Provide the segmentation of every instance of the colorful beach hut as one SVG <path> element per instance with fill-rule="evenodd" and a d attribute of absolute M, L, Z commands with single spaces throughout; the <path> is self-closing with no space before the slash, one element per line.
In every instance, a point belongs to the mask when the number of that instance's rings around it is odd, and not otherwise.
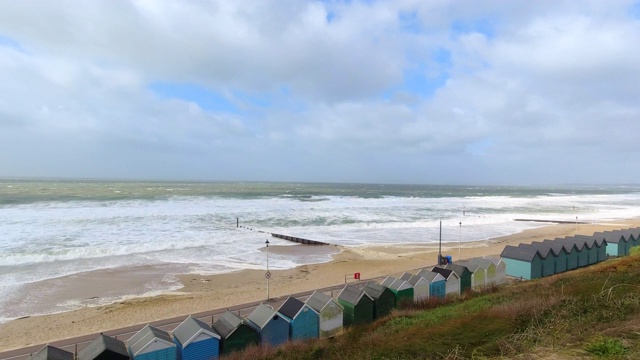
<path fill-rule="evenodd" d="M 220 316 L 213 325 L 214 330 L 221 336 L 221 354 L 227 354 L 241 350 L 249 346 L 259 344 L 259 336 L 257 331 L 245 323 L 245 321 L 239 316 L 228 310 Z"/>
<path fill-rule="evenodd" d="M 303 302 L 293 297 L 289 296 L 281 306 L 278 311 L 278 312 L 284 316 L 289 323 L 289 336 L 291 340 L 295 340 L 314 339 L 319 337 L 319 316 L 317 312 Z"/>
<path fill-rule="evenodd" d="M 207 324 L 189 315 L 173 332 L 174 342 L 177 347 L 178 358 L 182 360 L 205 360 L 218 358 L 220 351 L 220 343 L 221 337 Z"/>
<path fill-rule="evenodd" d="M 365 286 L 363 290 L 373 301 L 373 311 L 374 319 L 378 319 L 383 317 L 387 315 L 392 311 L 395 306 L 395 294 L 388 288 L 372 281 L 369 281 Z"/>
<path fill-rule="evenodd" d="M 374 314 L 374 304 L 373 299 L 362 290 L 350 285 L 346 285 L 337 297 L 338 302 L 343 308 L 343 326 L 366 324 L 373 322 Z"/>
<path fill-rule="evenodd" d="M 419 302 L 424 301 L 429 299 L 429 283 L 423 278 L 419 276 L 408 273 L 404 273 L 401 279 L 407 281 L 413 288 L 413 293 L 414 295 L 413 302 Z"/>
<path fill-rule="evenodd" d="M 567 253 L 565 249 L 565 245 L 561 242 L 548 241 L 548 242 L 542 241 L 544 242 L 531 242 L 541 249 L 547 248 L 553 255 L 554 262 L 553 273 L 556 274 L 561 273 L 567 271 Z"/>
<path fill-rule="evenodd" d="M 601 262 L 607 260 L 606 245 L 607 245 L 606 240 L 603 236 L 594 234 L 593 237 L 594 237 L 595 243 L 597 250 L 597 257 L 598 262 Z"/>
<path fill-rule="evenodd" d="M 565 243 L 574 244 L 576 249 L 577 255 L 577 266 L 578 268 L 590 265 L 589 264 L 589 250 L 584 240 L 577 239 L 570 237 L 566 237 L 558 240 Z"/>
<path fill-rule="evenodd" d="M 386 276 L 388 277 L 380 284 L 390 289 L 394 293 L 395 299 L 395 306 L 399 306 L 402 304 L 412 304 L 414 300 L 414 289 L 412 285 L 405 280 L 396 278 L 391 276 Z"/>
<path fill-rule="evenodd" d="M 555 256 L 548 247 L 544 246 L 539 246 L 536 244 L 519 244 L 518 247 L 523 248 L 531 248 L 538 251 L 540 255 L 541 259 L 540 261 L 541 277 L 553 275 L 555 266 Z"/>
<path fill-rule="evenodd" d="M 343 321 L 344 311 L 337 302 L 333 300 L 330 296 L 318 291 L 314 291 L 314 293 L 307 299 L 306 304 L 316 312 L 319 314 L 319 336 L 322 338 L 330 337 L 341 331 L 343 327 Z"/>
<path fill-rule="evenodd" d="M 596 232 L 593 236 L 604 237 L 606 244 L 606 248 L 607 256 L 624 256 L 628 254 L 628 241 L 622 232 L 618 231 L 607 231 L 603 232 Z"/>
<path fill-rule="evenodd" d="M 486 274 L 484 269 L 480 267 L 477 263 L 470 261 L 459 261 L 455 264 L 466 267 L 470 271 L 471 275 L 471 289 L 478 291 L 484 289 L 486 285 L 485 280 Z"/>
<path fill-rule="evenodd" d="M 457 274 L 450 270 L 444 268 L 438 267 L 433 267 L 430 272 L 435 272 L 440 274 L 441 276 L 445 278 L 445 296 L 460 296 L 460 280 Z M 420 275 L 426 278 L 426 274 L 423 275 L 421 269 Z"/>
<path fill-rule="evenodd" d="M 290 326 L 286 318 L 277 312 L 270 306 L 261 303 L 247 318 L 247 324 L 259 333 L 261 344 L 275 346 L 279 345 L 288 341 L 289 339 Z"/>
<path fill-rule="evenodd" d="M 471 289 L 472 282 L 471 280 L 472 274 L 470 270 L 464 266 L 456 264 L 447 264 L 444 268 L 452 271 L 459 277 L 460 283 L 460 292 L 461 294 Z"/>
<path fill-rule="evenodd" d="M 501 258 L 505 262 L 507 275 L 528 280 L 539 278 L 542 276 L 542 263 L 543 259 L 541 254 L 536 248 L 530 247 L 518 247 L 506 245 L 501 254 Z"/>
<path fill-rule="evenodd" d="M 482 258 L 487 259 L 488 259 L 492 261 L 496 266 L 496 272 L 495 283 L 496 285 L 500 285 L 506 283 L 506 265 L 502 259 L 499 255 L 489 255 Z"/>
<path fill-rule="evenodd" d="M 632 248 L 636 246 L 640 245 L 640 233 L 638 229 L 639 228 L 633 228 L 629 229 L 622 230 L 625 234 L 629 235 L 627 238 L 629 243 L 629 247 Z"/>
<path fill-rule="evenodd" d="M 447 280 L 442 274 L 426 269 L 421 269 L 417 275 L 422 278 L 429 283 L 429 298 L 445 299 L 447 292 Z M 452 291 L 454 290 L 455 284 L 452 287 Z"/>
<path fill-rule="evenodd" d="M 171 338 L 168 332 L 159 329 L 150 325 L 147 325 L 130 338 L 127 342 L 130 357 L 134 360 L 175 360 L 177 357 L 176 345 Z"/>
<path fill-rule="evenodd" d="M 567 238 L 572 238 L 578 241 L 584 241 L 587 249 L 588 255 L 588 264 L 591 265 L 598 263 L 598 249 L 594 235 L 589 236 L 585 235 L 578 235 L 571 237 Z"/>
<path fill-rule="evenodd" d="M 125 345 L 123 341 L 101 334 L 78 352 L 77 360 L 129 360 L 130 358 Z"/>
<path fill-rule="evenodd" d="M 575 243 L 566 242 L 561 238 L 555 238 L 555 240 L 544 240 L 543 243 L 547 243 L 548 242 L 555 245 L 560 244 L 562 245 L 566 253 L 566 271 L 572 270 L 578 268 L 578 262 L 579 252 L 578 248 Z"/>
<path fill-rule="evenodd" d="M 74 354 L 70 352 L 48 345 L 47 345 L 31 356 L 28 360 L 74 360 Z"/>
<path fill-rule="evenodd" d="M 472 258 L 470 261 L 477 264 L 484 270 L 485 274 L 485 282 L 486 286 L 492 286 L 496 284 L 496 266 L 494 262 L 489 259 L 481 258 Z"/>

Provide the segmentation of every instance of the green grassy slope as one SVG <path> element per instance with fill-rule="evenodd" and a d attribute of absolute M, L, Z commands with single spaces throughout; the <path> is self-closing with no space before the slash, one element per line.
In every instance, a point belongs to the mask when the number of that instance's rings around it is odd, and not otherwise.
<path fill-rule="evenodd" d="M 289 343 L 278 348 L 251 348 L 242 353 L 230 355 L 229 359 L 512 359 L 583 359 L 587 358 L 628 359 L 640 359 L 640 251 L 636 250 L 628 257 L 610 260 L 593 266 L 538 280 L 509 285 L 481 294 L 471 294 L 462 299 L 435 307 L 433 303 L 417 304 L 413 308 L 394 311 L 391 315 L 368 326 L 353 327 L 334 339 Z"/>

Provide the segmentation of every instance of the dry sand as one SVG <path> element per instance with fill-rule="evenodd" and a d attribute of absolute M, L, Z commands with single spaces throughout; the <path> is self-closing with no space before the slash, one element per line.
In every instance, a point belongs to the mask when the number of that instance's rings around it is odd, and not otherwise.
<path fill-rule="evenodd" d="M 264 270 L 245 270 L 228 274 L 205 276 L 190 274 L 181 275 L 180 280 L 184 286 L 179 291 L 154 297 L 138 298 L 104 306 L 84 308 L 64 313 L 19 319 L 0 325 L 0 351 L 7 350 L 129 326 L 181 315 L 186 315 L 263 299 L 267 297 Z M 389 275 L 399 275 L 404 272 L 435 264 L 438 251 L 437 245 L 405 245 L 344 248 L 333 246 L 316 247 L 300 245 L 268 248 L 271 252 L 306 253 L 311 251 L 334 252 L 333 261 L 327 263 L 301 266 L 293 269 L 273 271 L 270 286 L 272 298 L 344 283 L 345 275 L 360 272 L 363 279 Z M 573 224 L 544 226 L 508 236 L 482 241 L 464 243 L 461 252 L 462 259 L 479 256 L 500 254 L 504 246 L 574 235 L 577 228 Z M 579 225 L 578 233 L 588 235 L 598 231 L 640 226 L 640 219 L 631 219 L 609 224 Z M 454 260 L 458 259 L 458 243 L 443 243 L 443 254 L 452 255 Z M 115 272 L 105 272 L 103 282 L 134 275 Z"/>

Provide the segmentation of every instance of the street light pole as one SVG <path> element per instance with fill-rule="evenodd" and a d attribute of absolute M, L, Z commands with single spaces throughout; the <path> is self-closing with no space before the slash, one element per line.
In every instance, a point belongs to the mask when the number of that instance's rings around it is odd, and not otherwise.
<path fill-rule="evenodd" d="M 269 285 L 270 278 L 271 274 L 269 270 L 269 243 L 268 238 L 265 243 L 266 245 L 266 266 L 267 270 L 265 275 L 267 282 L 267 300 L 270 298 Z"/>
<path fill-rule="evenodd" d="M 462 260 L 461 259 L 461 254 L 460 256 L 461 248 L 461 230 L 462 222 L 460 222 L 459 225 L 459 246 L 458 257 L 458 261 Z"/>
<path fill-rule="evenodd" d="M 439 241 L 439 248 L 438 261 L 438 265 L 442 265 L 442 257 L 441 250 L 442 232 L 442 220 L 440 220 L 440 224 Z"/>
<path fill-rule="evenodd" d="M 576 216 L 576 228 L 575 235 L 579 234 L 578 233 L 578 216 Z"/>

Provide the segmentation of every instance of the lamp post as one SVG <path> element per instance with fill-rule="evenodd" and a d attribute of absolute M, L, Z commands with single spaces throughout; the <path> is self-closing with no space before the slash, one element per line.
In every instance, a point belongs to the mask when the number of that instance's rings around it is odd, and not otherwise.
<path fill-rule="evenodd" d="M 458 257 L 458 261 L 462 260 L 461 259 L 461 254 L 460 256 L 461 248 L 461 230 L 462 222 L 460 222 L 459 225 L 459 246 Z"/>
<path fill-rule="evenodd" d="M 269 283 L 271 274 L 269 270 L 269 252 L 268 247 L 269 249 L 269 243 L 268 238 L 265 243 L 266 245 L 266 266 L 267 272 L 266 270 L 265 276 L 267 283 L 267 301 L 270 297 L 269 288 Z"/>
<path fill-rule="evenodd" d="M 578 233 L 578 216 L 576 216 L 576 228 L 575 235 L 579 234 Z"/>
<path fill-rule="evenodd" d="M 438 265 L 442 265 L 443 264 L 442 259 L 441 249 L 442 233 L 442 221 L 440 218 L 439 235 L 439 248 L 438 261 Z"/>

